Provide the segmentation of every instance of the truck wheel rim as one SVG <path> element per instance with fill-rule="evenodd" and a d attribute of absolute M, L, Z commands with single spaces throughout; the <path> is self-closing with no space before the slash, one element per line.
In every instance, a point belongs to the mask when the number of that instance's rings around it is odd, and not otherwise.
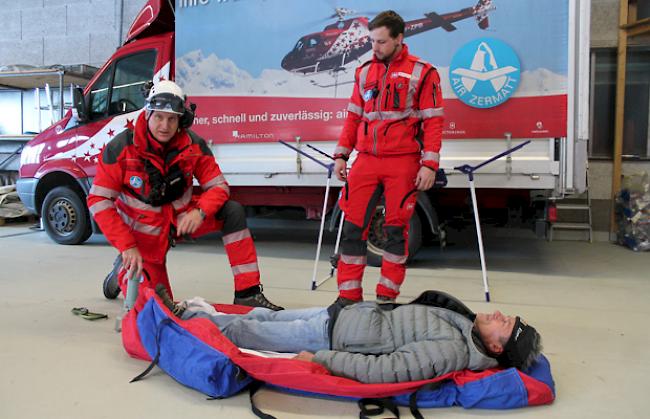
<path fill-rule="evenodd" d="M 48 222 L 56 233 L 62 236 L 66 236 L 72 234 L 77 223 L 77 213 L 71 202 L 65 199 L 59 199 L 50 206 L 48 213 Z"/>
<path fill-rule="evenodd" d="M 383 250 L 386 244 L 387 239 L 383 230 L 383 226 L 385 221 L 385 210 L 383 206 L 379 206 L 376 210 L 371 221 L 368 233 L 368 239 L 367 244 L 369 249 L 374 253 L 379 254 L 383 254 Z"/>

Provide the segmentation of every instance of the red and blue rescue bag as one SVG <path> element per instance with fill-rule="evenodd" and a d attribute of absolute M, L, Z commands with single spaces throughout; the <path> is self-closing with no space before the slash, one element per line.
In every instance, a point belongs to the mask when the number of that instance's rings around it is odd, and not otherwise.
<path fill-rule="evenodd" d="M 148 301 L 140 313 L 132 311 L 124 318 L 122 334 L 124 347 L 131 356 L 152 362 L 148 369 L 132 381 L 138 381 L 156 365 L 180 383 L 213 398 L 226 398 L 248 388 L 252 396 L 262 383 L 297 394 L 344 398 L 358 401 L 362 410 L 361 417 L 378 413 L 367 406 L 380 406 L 395 411 L 395 405 L 409 406 L 416 417 L 422 417 L 416 408 L 459 406 L 466 408 L 509 409 L 552 403 L 556 395 L 549 362 L 542 354 L 528 370 L 522 372 L 514 368 L 488 370 L 477 372 L 466 370 L 458 371 L 428 380 L 383 384 L 366 384 L 350 379 L 331 375 L 328 370 L 318 364 L 283 358 L 269 358 L 243 352 L 224 336 L 210 320 L 203 318 L 181 320 L 171 313 L 152 290 L 146 290 Z M 214 306 L 220 312 L 245 313 L 251 308 L 218 304 Z M 253 403 L 253 410 L 259 417 L 272 418 L 258 410 Z"/>

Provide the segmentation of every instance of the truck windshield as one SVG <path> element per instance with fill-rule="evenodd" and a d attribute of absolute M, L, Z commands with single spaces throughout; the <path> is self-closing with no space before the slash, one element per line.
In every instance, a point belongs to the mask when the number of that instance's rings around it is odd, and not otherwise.
<path fill-rule="evenodd" d="M 106 69 L 93 85 L 90 91 L 90 118 L 94 120 L 103 118 L 112 115 L 135 111 L 143 107 L 145 98 L 142 86 L 153 78 L 156 55 L 156 50 L 150 50 L 131 55 L 120 59 L 114 64 Z"/>
<path fill-rule="evenodd" d="M 140 109 L 144 106 L 144 96 L 142 86 L 148 81 L 152 80 L 156 55 L 156 51 L 152 50 L 136 54 L 123 59 L 117 62 L 110 103 L 110 115 L 114 114 L 134 111 Z"/>
<path fill-rule="evenodd" d="M 113 67 L 111 66 L 96 80 L 90 92 L 90 118 L 93 119 L 103 117 L 106 113 L 108 102 L 108 97 L 111 73 Z"/>

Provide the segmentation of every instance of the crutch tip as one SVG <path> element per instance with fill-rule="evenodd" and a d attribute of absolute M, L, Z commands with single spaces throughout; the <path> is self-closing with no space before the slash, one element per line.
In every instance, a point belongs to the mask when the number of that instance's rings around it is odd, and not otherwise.
<path fill-rule="evenodd" d="M 489 292 L 490 291 L 486 292 L 485 293 L 486 302 L 490 302 L 490 296 Z"/>

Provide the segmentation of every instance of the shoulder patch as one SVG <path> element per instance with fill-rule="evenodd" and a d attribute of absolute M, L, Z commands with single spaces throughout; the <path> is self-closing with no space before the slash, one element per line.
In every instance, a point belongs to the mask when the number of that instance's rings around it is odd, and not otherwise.
<path fill-rule="evenodd" d="M 194 144 L 198 144 L 203 154 L 209 156 L 213 157 L 213 155 L 205 140 L 192 131 L 191 130 L 187 130 L 187 132 L 191 139 L 193 145 Z"/>
<path fill-rule="evenodd" d="M 117 162 L 118 158 L 124 149 L 126 147 L 133 144 L 133 132 L 127 129 L 123 131 L 108 142 L 102 154 L 102 159 L 105 164 L 114 164 Z"/>

